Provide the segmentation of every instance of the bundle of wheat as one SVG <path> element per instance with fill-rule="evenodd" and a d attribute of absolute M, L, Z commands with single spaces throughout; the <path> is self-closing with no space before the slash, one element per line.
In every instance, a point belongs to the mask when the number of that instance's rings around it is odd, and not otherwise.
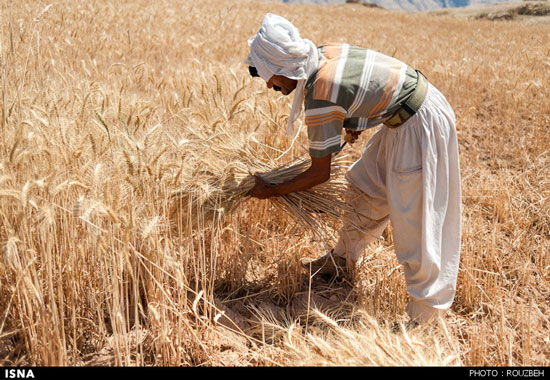
<path fill-rule="evenodd" d="M 197 226 L 233 212 L 247 197 L 247 193 L 255 186 L 254 173 L 269 183 L 278 184 L 292 178 L 306 170 L 312 162 L 308 159 L 298 159 L 283 165 L 274 159 L 260 160 L 257 153 L 248 141 L 240 145 L 235 145 L 232 137 L 224 133 L 223 144 L 215 138 L 193 141 L 194 152 L 201 152 L 196 154 L 188 152 L 189 166 L 189 172 L 184 176 L 179 190 L 172 194 L 172 208 L 170 213 L 172 221 L 181 225 L 193 225 Z M 333 159 L 331 167 L 331 178 L 326 182 L 311 189 L 269 199 L 274 206 L 284 212 L 302 226 L 310 229 L 318 235 L 323 235 L 328 223 L 338 221 L 344 212 L 352 211 L 342 198 L 346 185 L 343 173 L 348 163 L 345 156 L 338 156 Z"/>
<path fill-rule="evenodd" d="M 342 198 L 347 185 L 343 175 L 346 165 L 345 157 L 334 157 L 331 167 L 331 176 L 329 180 L 308 190 L 292 193 L 279 197 L 270 198 L 274 205 L 279 208 L 302 225 L 309 228 L 316 233 L 322 235 L 324 231 L 324 222 L 337 222 L 345 212 L 352 211 L 350 207 Z M 310 159 L 300 159 L 290 164 L 282 167 L 275 168 L 268 172 L 260 174 L 263 179 L 269 183 L 278 184 L 292 178 L 307 169 L 310 165 Z M 254 182 L 248 185 L 253 186 Z"/>

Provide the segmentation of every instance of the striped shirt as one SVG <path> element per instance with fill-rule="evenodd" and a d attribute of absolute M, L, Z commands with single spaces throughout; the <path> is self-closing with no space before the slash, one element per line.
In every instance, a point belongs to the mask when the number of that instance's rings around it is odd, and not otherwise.
<path fill-rule="evenodd" d="M 417 72 L 410 67 L 396 59 L 374 51 L 346 44 L 330 44 L 319 47 L 321 65 L 308 79 L 305 89 L 305 121 L 308 132 L 310 157 L 323 157 L 340 150 L 342 129 L 363 130 L 379 125 L 399 108 L 400 104 L 413 92 L 417 81 Z"/>

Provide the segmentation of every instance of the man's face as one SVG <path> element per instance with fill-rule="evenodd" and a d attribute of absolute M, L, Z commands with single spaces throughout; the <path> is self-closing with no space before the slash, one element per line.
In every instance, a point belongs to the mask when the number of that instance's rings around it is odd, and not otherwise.
<path fill-rule="evenodd" d="M 273 75 L 270 79 L 266 84 L 268 88 L 272 88 L 276 91 L 280 92 L 284 95 L 288 95 L 295 89 L 297 84 L 297 80 L 287 78 L 283 76 L 277 75 Z"/>

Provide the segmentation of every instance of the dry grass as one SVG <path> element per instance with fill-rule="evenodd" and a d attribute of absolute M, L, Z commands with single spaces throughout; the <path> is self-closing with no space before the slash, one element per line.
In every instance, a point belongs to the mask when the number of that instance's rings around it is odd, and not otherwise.
<path fill-rule="evenodd" d="M 323 7 L 230 1 L 120 1 L 0 2 L 1 119 L 0 160 L 0 362 L 9 365 L 465 365 L 550 365 L 550 141 L 549 56 L 547 27 L 396 13 L 354 5 Z M 390 334 L 390 324 L 402 321 L 407 297 L 402 270 L 393 256 L 391 227 L 365 254 L 354 284 L 314 282 L 300 269 L 299 258 L 322 254 L 333 242 L 321 239 L 269 202 L 239 198 L 239 204 L 207 222 L 205 208 L 197 208 L 180 224 L 170 221 L 176 198 L 172 196 L 194 184 L 222 184 L 234 174 L 261 167 L 269 170 L 307 156 L 307 140 L 304 131 L 294 142 L 283 137 L 290 100 L 267 91 L 260 81 L 250 79 L 242 62 L 247 54 L 247 38 L 257 31 L 263 15 L 269 11 L 286 16 L 300 28 L 302 35 L 319 43 L 336 40 L 366 46 L 397 57 L 419 69 L 446 95 L 457 113 L 461 158 L 464 212 L 462 255 L 456 302 L 442 327 Z M 355 159 L 371 132 L 365 132 L 359 142 L 345 152 Z M 254 157 L 231 154 L 254 151 Z M 237 162 L 249 164 L 231 170 Z"/>

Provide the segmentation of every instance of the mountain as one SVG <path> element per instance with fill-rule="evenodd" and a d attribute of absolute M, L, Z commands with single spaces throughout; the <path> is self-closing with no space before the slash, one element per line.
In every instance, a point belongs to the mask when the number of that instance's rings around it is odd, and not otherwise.
<path fill-rule="evenodd" d="M 289 3 L 304 3 L 327 4 L 335 4 L 349 2 L 372 3 L 387 9 L 392 10 L 417 11 L 433 10 L 440 9 L 462 7 L 473 5 L 479 5 L 503 2 L 498 0 L 371 0 L 365 1 L 357 0 L 353 1 L 347 0 L 281 0 L 282 2 Z"/>
<path fill-rule="evenodd" d="M 525 0 L 516 2 L 503 2 L 479 5 L 475 5 L 457 8 L 448 8 L 431 10 L 426 12 L 431 14 L 466 19 L 474 19 L 478 20 L 483 19 L 494 21 L 512 21 L 535 25 L 550 25 L 550 0 Z"/>

